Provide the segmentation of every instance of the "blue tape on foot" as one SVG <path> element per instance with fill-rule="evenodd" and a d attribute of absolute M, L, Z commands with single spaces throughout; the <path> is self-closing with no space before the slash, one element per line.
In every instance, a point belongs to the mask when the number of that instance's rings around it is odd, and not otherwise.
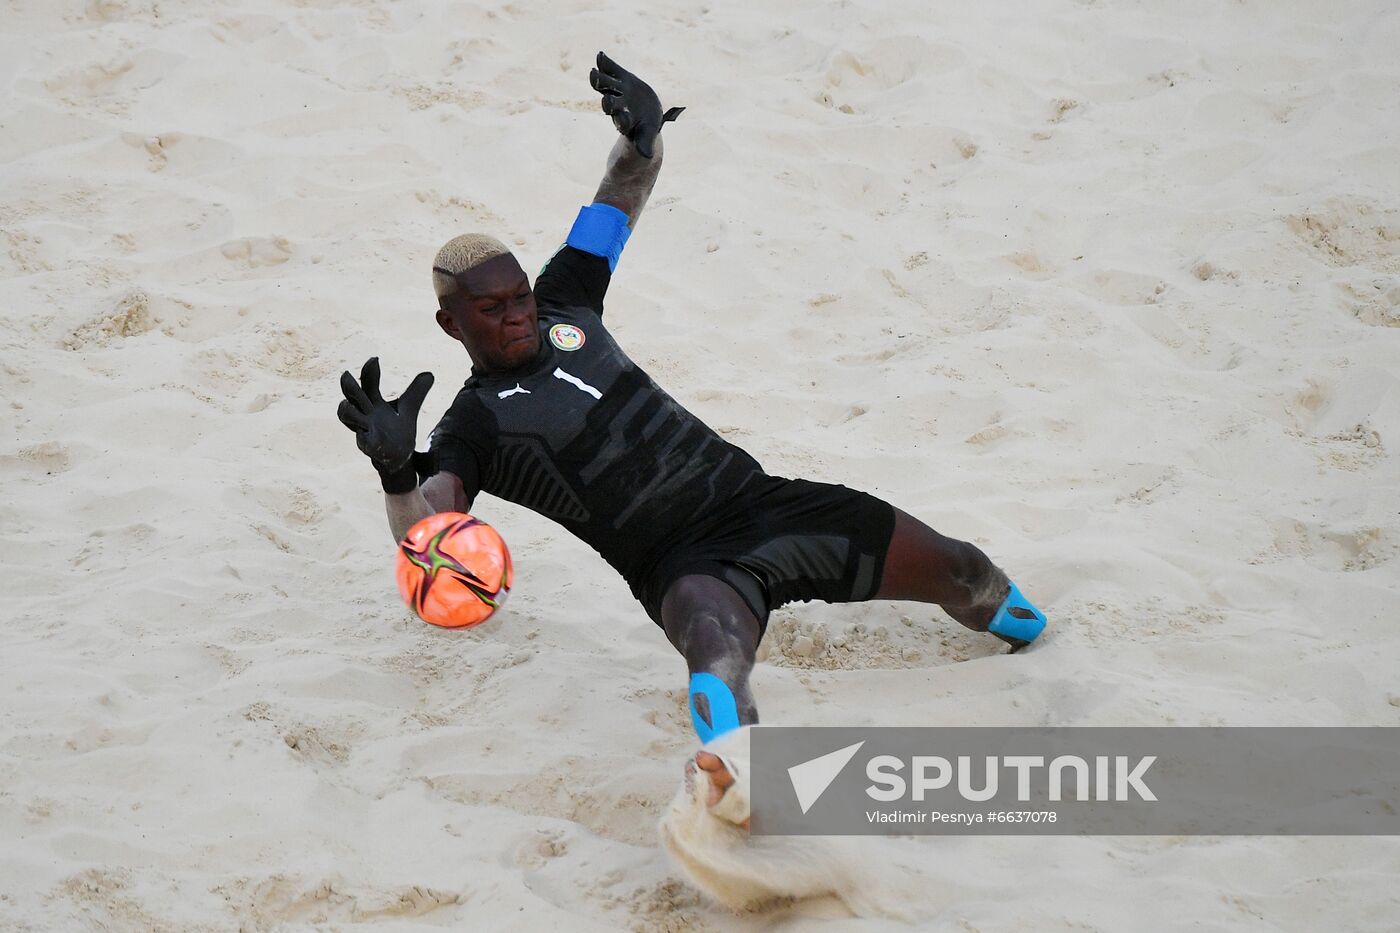
<path fill-rule="evenodd" d="M 1046 616 L 1026 599 L 1013 582 L 1007 597 L 988 626 L 989 631 L 1027 643 L 1031 642 L 1042 632 L 1046 625 Z M 1032 613 L 1034 617 L 1022 618 L 1009 612 L 1012 608 Z"/>
<path fill-rule="evenodd" d="M 689 708 L 695 730 L 704 745 L 716 737 L 740 728 L 736 701 L 729 687 L 717 676 L 702 672 L 692 674 L 689 685 Z M 697 710 L 696 703 L 697 694 L 703 694 L 708 703 L 709 719 L 708 723 Z"/>
<path fill-rule="evenodd" d="M 616 207 L 600 203 L 594 203 L 581 209 L 566 240 L 567 244 L 582 251 L 608 259 L 610 272 L 614 271 L 621 253 L 631 233 L 628 223 L 628 215 Z"/>

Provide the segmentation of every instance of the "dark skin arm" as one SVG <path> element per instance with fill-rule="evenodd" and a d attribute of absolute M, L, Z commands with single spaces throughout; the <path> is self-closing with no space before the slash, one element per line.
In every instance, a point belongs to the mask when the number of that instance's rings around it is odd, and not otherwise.
<path fill-rule="evenodd" d="M 606 171 L 594 197 L 594 202 L 610 205 L 628 214 L 628 228 L 635 229 L 636 223 L 653 188 L 662 163 L 663 149 L 660 135 L 655 138 L 653 158 L 648 159 L 640 155 L 632 142 L 625 137 L 619 138 L 609 154 Z"/>
<path fill-rule="evenodd" d="M 421 489 L 426 500 L 434 512 L 452 511 L 465 512 L 468 506 L 462 482 L 459 477 L 452 473 L 444 471 L 433 475 L 422 484 Z"/>
<path fill-rule="evenodd" d="M 461 480 L 453 473 L 440 472 L 427 479 L 419 488 L 406 493 L 385 495 L 386 514 L 396 543 L 402 540 L 412 526 L 422 519 L 439 512 L 450 511 L 465 512 L 467 504 Z"/>

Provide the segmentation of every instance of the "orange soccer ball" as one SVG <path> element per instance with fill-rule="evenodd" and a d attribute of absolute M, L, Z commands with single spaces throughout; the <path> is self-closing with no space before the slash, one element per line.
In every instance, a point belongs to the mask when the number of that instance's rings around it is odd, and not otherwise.
<path fill-rule="evenodd" d="M 417 522 L 399 544 L 396 562 L 396 578 L 403 600 L 426 622 L 443 627 L 464 628 L 485 622 L 504 602 L 514 581 L 511 559 L 503 539 L 491 526 L 467 514 L 456 512 L 442 512 Z"/>

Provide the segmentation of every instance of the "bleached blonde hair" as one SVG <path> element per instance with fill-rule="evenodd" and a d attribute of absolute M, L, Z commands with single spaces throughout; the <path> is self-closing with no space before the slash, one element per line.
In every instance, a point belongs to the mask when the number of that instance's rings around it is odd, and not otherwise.
<path fill-rule="evenodd" d="M 509 248 L 499 240 L 487 234 L 469 233 L 454 237 L 438 251 L 433 263 L 433 280 L 435 293 L 439 299 L 452 295 L 461 290 L 456 276 L 480 265 L 488 260 L 510 252 Z"/>

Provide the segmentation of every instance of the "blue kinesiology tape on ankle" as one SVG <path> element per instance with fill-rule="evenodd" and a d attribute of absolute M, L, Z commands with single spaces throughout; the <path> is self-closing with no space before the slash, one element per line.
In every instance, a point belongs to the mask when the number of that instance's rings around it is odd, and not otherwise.
<path fill-rule="evenodd" d="M 689 708 L 695 730 L 704 745 L 716 737 L 741 728 L 737 713 L 737 703 L 731 690 L 721 679 L 711 673 L 692 673 L 689 685 Z M 707 701 L 709 717 L 708 723 L 697 709 L 696 700 L 697 694 L 703 695 Z"/>
<path fill-rule="evenodd" d="M 1007 597 L 989 625 L 987 630 L 1027 642 L 1033 641 L 1043 630 L 1046 624 L 1044 614 L 1025 598 L 1013 582 Z M 1013 608 L 1024 610 L 1034 614 L 1034 618 L 1019 618 L 1009 611 Z"/>

